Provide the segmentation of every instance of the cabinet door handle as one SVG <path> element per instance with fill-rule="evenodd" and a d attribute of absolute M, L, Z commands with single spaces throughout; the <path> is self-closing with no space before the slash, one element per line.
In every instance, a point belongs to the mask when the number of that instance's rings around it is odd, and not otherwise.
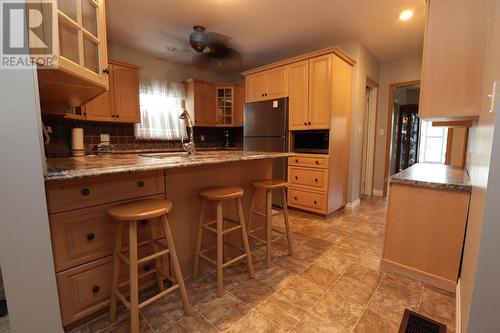
<path fill-rule="evenodd" d="M 85 188 L 81 190 L 81 194 L 85 196 L 91 195 L 90 194 L 90 190 L 87 188 Z"/>
<path fill-rule="evenodd" d="M 303 122 L 305 123 L 303 124 L 307 126 L 307 122 Z"/>
<path fill-rule="evenodd" d="M 137 186 L 142 188 L 142 187 L 146 186 L 145 185 L 144 181 L 141 180 L 137 182 Z"/>
<path fill-rule="evenodd" d="M 311 122 L 308 122 L 308 125 L 311 125 Z"/>
<path fill-rule="evenodd" d="M 147 220 L 141 220 L 140 224 L 141 222 L 141 225 L 145 226 L 148 222 Z"/>
<path fill-rule="evenodd" d="M 100 290 L 100 286 L 95 286 L 92 288 L 92 292 L 95 294 L 99 292 Z"/>
<path fill-rule="evenodd" d="M 299 160 L 297 159 L 295 159 L 295 163 L 299 163 Z"/>
<path fill-rule="evenodd" d="M 316 165 L 319 165 L 319 161 L 317 159 L 315 162 Z"/>
<path fill-rule="evenodd" d="M 297 202 L 298 198 L 299 197 L 294 197 L 294 201 L 295 199 Z"/>
<path fill-rule="evenodd" d="M 316 177 L 315 182 L 318 182 L 318 179 Z"/>
<path fill-rule="evenodd" d="M 91 241 L 95 239 L 95 234 L 93 233 L 88 233 L 86 237 L 87 239 L 87 240 Z"/>
<path fill-rule="evenodd" d="M 317 201 L 314 201 L 314 204 L 317 205 Z"/>
<path fill-rule="evenodd" d="M 109 68 L 105 68 L 104 70 L 103 68 L 103 73 L 106 74 L 110 74 L 110 72 Z"/>
<path fill-rule="evenodd" d="M 298 176 L 295 176 L 295 179 L 298 180 Z"/>

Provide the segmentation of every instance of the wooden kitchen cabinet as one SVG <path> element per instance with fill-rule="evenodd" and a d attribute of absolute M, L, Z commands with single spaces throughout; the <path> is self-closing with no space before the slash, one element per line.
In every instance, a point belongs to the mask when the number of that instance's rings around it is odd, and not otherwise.
<path fill-rule="evenodd" d="M 215 100 L 216 92 L 215 86 L 211 83 L 192 79 L 185 81 L 186 89 L 186 108 L 193 120 L 195 126 L 215 126 L 216 124 Z"/>
<path fill-rule="evenodd" d="M 289 130 L 329 129 L 331 124 L 332 86 L 332 68 L 333 54 L 328 54 L 289 65 Z M 337 84 L 344 84 L 342 81 Z"/>
<path fill-rule="evenodd" d="M 294 63 L 289 65 L 289 130 L 306 130 L 309 116 L 309 60 Z"/>
<path fill-rule="evenodd" d="M 116 61 L 109 61 L 110 83 L 110 90 L 101 94 L 83 106 L 83 113 L 86 120 L 127 123 L 136 123 L 140 122 L 139 87 L 139 66 Z"/>
<path fill-rule="evenodd" d="M 279 67 L 245 76 L 246 96 L 246 103 L 285 97 L 288 97 L 288 67 L 286 66 Z"/>
<path fill-rule="evenodd" d="M 66 0 L 54 1 L 50 1 L 56 11 L 44 12 L 45 7 L 42 7 L 42 15 L 48 17 L 57 16 L 52 20 L 46 19 L 41 22 L 54 22 L 57 32 L 54 36 L 54 52 L 57 60 L 53 67 L 48 67 L 38 70 L 38 75 L 41 105 L 46 108 L 56 106 L 79 106 L 95 97 L 104 91 L 108 89 L 106 26 L 105 0 L 84 0 L 80 1 Z M 43 26 L 44 31 L 51 33 L 52 26 Z"/>
<path fill-rule="evenodd" d="M 419 114 L 420 119 L 441 120 L 464 119 L 479 116 L 482 97 L 482 79 L 488 32 L 488 8 L 490 1 L 484 0 L 471 1 L 465 0 L 428 0 L 427 5 L 427 22 L 424 43 L 420 97 Z"/>
<path fill-rule="evenodd" d="M 330 128 L 331 118 L 330 120 L 332 97 L 332 61 L 333 55 L 329 53 L 328 55 L 320 56 L 309 60 L 309 96 L 308 129 L 326 129 Z M 341 82 L 336 82 L 336 84 L 344 84 Z"/>
<path fill-rule="evenodd" d="M 244 115 L 245 93 L 245 84 L 246 83 L 242 82 L 241 83 L 234 85 L 233 91 L 234 93 L 234 103 L 233 101 L 234 106 L 233 115 L 233 126 L 238 127 L 243 126 L 244 122 Z"/>

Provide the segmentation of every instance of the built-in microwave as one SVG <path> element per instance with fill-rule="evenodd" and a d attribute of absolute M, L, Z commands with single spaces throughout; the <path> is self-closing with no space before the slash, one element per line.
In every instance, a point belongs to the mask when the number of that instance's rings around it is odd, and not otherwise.
<path fill-rule="evenodd" d="M 328 154 L 329 148 L 329 133 L 328 129 L 323 131 L 296 131 L 292 133 L 292 152 L 302 153 L 323 154 Z"/>

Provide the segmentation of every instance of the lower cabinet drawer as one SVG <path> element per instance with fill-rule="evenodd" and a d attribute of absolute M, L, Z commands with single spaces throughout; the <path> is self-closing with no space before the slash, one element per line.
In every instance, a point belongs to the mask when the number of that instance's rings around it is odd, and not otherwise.
<path fill-rule="evenodd" d="M 288 179 L 290 185 L 302 186 L 310 188 L 314 190 L 326 191 L 328 187 L 328 170 L 324 169 L 311 169 L 295 167 L 289 167 L 288 172 Z"/>
<path fill-rule="evenodd" d="M 57 280 L 59 299 L 63 326 L 66 326 L 90 315 L 108 306 L 111 292 L 112 274 L 112 256 L 110 256 L 87 264 L 73 268 L 57 274 Z M 155 275 L 151 274 L 143 278 L 140 282 L 140 289 L 144 289 L 156 283 Z M 128 281 L 129 277 L 128 266 L 123 263 L 121 265 L 120 282 Z M 149 263 L 143 264 L 139 267 L 139 275 L 154 268 L 154 261 Z M 152 253 L 148 247 L 144 247 L 139 250 L 140 256 L 145 256 Z M 129 288 L 127 284 L 123 289 L 123 293 L 127 295 Z M 164 261 L 167 266 L 163 267 L 168 267 L 168 261 Z"/>
<path fill-rule="evenodd" d="M 290 185 L 288 192 L 288 202 L 289 206 L 295 207 L 319 213 L 326 214 L 327 204 L 327 194 L 323 193 L 317 193 L 295 188 Z"/>
<path fill-rule="evenodd" d="M 107 211 L 116 204 L 103 205 L 50 215 L 49 218 L 55 267 L 57 272 L 101 258 L 113 254 L 116 223 L 107 216 Z M 138 237 L 139 241 L 149 239 L 149 226 L 143 221 L 138 224 Z M 154 237 L 158 238 L 161 234 L 161 224 L 152 222 L 154 223 Z M 128 225 L 124 222 L 124 244 L 128 244 Z M 160 199 L 164 197 L 163 195 L 156 195 L 148 198 Z"/>

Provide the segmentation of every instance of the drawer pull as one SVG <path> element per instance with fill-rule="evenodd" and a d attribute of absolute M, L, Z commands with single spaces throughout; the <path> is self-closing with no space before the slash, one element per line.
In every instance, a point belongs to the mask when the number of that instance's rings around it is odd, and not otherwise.
<path fill-rule="evenodd" d="M 298 199 L 298 197 L 294 197 L 294 200 L 297 201 Z"/>
<path fill-rule="evenodd" d="M 138 181 L 137 186 L 142 188 L 142 186 L 143 188 L 145 184 L 144 181 L 140 180 L 142 181 Z"/>
<path fill-rule="evenodd" d="M 299 160 L 297 159 L 295 159 L 295 163 L 299 163 Z"/>
<path fill-rule="evenodd" d="M 92 288 L 92 292 L 95 294 L 99 292 L 100 290 L 100 286 L 95 286 Z"/>
<path fill-rule="evenodd" d="M 295 176 L 295 179 L 298 180 L 298 176 Z"/>
<path fill-rule="evenodd" d="M 85 188 L 81 190 L 81 194 L 85 196 L 91 195 L 90 194 L 90 190 L 87 188 Z"/>
<path fill-rule="evenodd" d="M 146 225 L 148 221 L 146 220 L 141 220 L 140 224 L 141 222 L 141 225 L 144 225 L 142 226 Z"/>
<path fill-rule="evenodd" d="M 315 162 L 316 165 L 319 165 L 319 161 L 317 159 Z"/>
<path fill-rule="evenodd" d="M 88 233 L 86 237 L 87 239 L 87 240 L 91 241 L 95 239 L 95 234 L 93 233 L 89 233 L 89 235 Z"/>
<path fill-rule="evenodd" d="M 317 201 L 315 199 L 314 204 L 317 205 Z"/>
<path fill-rule="evenodd" d="M 318 182 L 318 179 L 316 177 L 315 182 Z"/>

